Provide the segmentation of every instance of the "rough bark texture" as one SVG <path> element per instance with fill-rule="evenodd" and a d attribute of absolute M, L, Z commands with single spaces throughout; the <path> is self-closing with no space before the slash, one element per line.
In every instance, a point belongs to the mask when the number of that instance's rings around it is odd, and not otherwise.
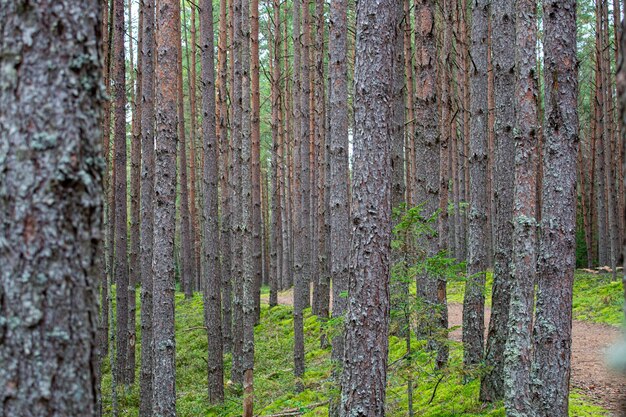
<path fill-rule="evenodd" d="M 512 259 L 513 213 L 513 185 L 515 177 L 515 167 L 514 163 L 515 153 L 514 136 L 515 112 L 515 49 L 511 45 L 516 45 L 515 24 L 515 4 L 513 0 L 503 0 L 491 3 L 492 19 L 492 39 L 494 78 L 495 124 L 495 153 L 493 186 L 495 191 L 495 210 L 492 214 L 495 229 L 494 268 L 491 318 L 489 324 L 489 332 L 486 345 L 485 364 L 488 370 L 481 382 L 480 398 L 484 401 L 492 402 L 503 398 L 504 392 L 503 368 L 504 364 L 504 349 L 508 334 L 508 324 L 510 293 L 512 278 L 511 263 Z"/>
<path fill-rule="evenodd" d="M 504 354 L 504 396 L 507 415 L 514 417 L 533 416 L 532 401 L 530 389 L 531 339 L 536 269 L 536 241 L 537 237 L 536 208 L 536 155 L 538 122 L 537 105 L 538 83 L 536 72 L 537 23 L 536 16 L 537 4 L 536 0 L 517 0 L 515 7 L 516 45 L 515 56 L 516 78 L 514 104 L 516 114 L 515 131 L 515 149 L 513 225 L 513 247 L 511 292 L 508 325 L 509 331 Z"/>
<path fill-rule="evenodd" d="M 241 0 L 233 0 L 232 17 L 232 23 L 233 39 L 232 43 L 233 81 L 231 91 L 233 107 L 232 111 L 231 134 L 231 178 L 232 184 L 231 188 L 232 226 L 231 246 L 232 254 L 231 273 L 233 289 L 232 300 L 232 339 L 233 361 L 231 372 L 231 378 L 234 383 L 243 383 L 242 359 L 243 339 L 243 312 L 242 308 L 243 298 L 243 246 L 241 206 L 242 205 L 241 194 L 242 177 L 241 146 L 242 100 L 241 29 Z"/>
<path fill-rule="evenodd" d="M 262 222 L 261 201 L 261 179 L 260 156 L 260 97 L 259 78 L 260 74 L 259 67 L 259 8 L 258 0 L 251 0 L 249 16 L 250 20 L 250 47 L 250 51 L 251 103 L 251 173 L 252 189 L 251 193 L 252 203 L 252 238 L 254 285 L 254 303 L 256 322 L 260 317 L 260 291 L 262 283 L 262 249 L 263 241 L 261 237 Z"/>
<path fill-rule="evenodd" d="M 143 8 L 140 7 L 138 19 L 137 50 L 138 56 L 137 60 L 136 75 L 134 79 L 134 93 L 132 97 L 131 161 L 130 182 L 130 254 L 129 259 L 128 334 L 129 349 L 126 370 L 129 383 L 133 385 L 135 378 L 136 317 L 136 286 L 141 282 L 140 269 L 140 189 L 141 155 L 141 119 L 142 71 L 139 57 L 143 42 L 142 23 Z M 132 21 L 129 8 L 129 36 L 132 37 Z M 132 42 L 129 42 L 130 55 L 133 57 Z M 134 70 L 131 58 L 131 75 Z"/>
<path fill-rule="evenodd" d="M 114 244 L 115 248 L 116 316 L 117 323 L 116 330 L 117 335 L 116 342 L 117 380 L 124 383 L 128 382 L 126 365 L 128 358 L 128 288 L 129 283 L 127 257 L 127 170 L 126 117 L 126 87 L 124 35 L 125 31 L 124 0 L 114 0 L 113 33 L 113 76 L 114 87 L 113 91 L 114 99 L 114 152 L 115 156 L 114 165 L 114 194 L 115 228 Z"/>
<path fill-rule="evenodd" d="M 329 51 L 329 121 L 330 185 L 329 189 L 330 233 L 330 267 L 332 278 L 332 318 L 343 318 L 346 308 L 346 298 L 341 295 L 348 290 L 349 258 L 349 247 L 351 239 L 350 211 L 348 186 L 349 182 L 349 170 L 348 101 L 347 40 L 347 0 L 332 0 L 330 10 Z M 344 345 L 343 330 L 332 338 L 332 358 L 335 366 L 334 375 L 338 380 L 343 364 Z M 330 409 L 332 417 L 338 415 L 339 407 L 337 399 L 332 400 Z"/>
<path fill-rule="evenodd" d="M 391 147 L 393 131 L 392 108 L 396 39 L 400 36 L 398 21 L 402 6 L 401 2 L 387 1 L 361 0 L 357 5 L 356 28 L 355 96 L 354 177 L 352 185 L 352 215 L 353 235 L 351 252 L 348 308 L 345 337 L 345 352 L 351 352 L 345 358 L 342 382 L 341 416 L 384 416 L 388 347 L 390 250 L 391 232 Z"/>
<path fill-rule="evenodd" d="M 241 0 L 241 23 L 240 27 L 241 35 L 242 96 L 241 131 L 241 199 L 241 221 L 243 236 L 243 298 L 242 302 L 243 320 L 243 336 L 242 359 L 243 385 L 244 390 L 243 417 L 252 417 L 253 411 L 253 379 L 254 357 L 254 325 L 256 321 L 255 302 L 256 272 L 255 254 L 253 230 L 252 169 L 251 98 L 251 55 L 250 2 L 246 0 Z"/>
<path fill-rule="evenodd" d="M 282 246 L 282 234 L 281 179 L 283 174 L 282 167 L 282 131 L 280 82 L 281 78 L 280 46 L 281 30 L 280 4 L 279 0 L 273 0 L 273 46 L 271 88 L 272 114 L 272 169 L 271 180 L 272 184 L 271 209 L 271 243 L 270 260 L 271 264 L 269 281 L 270 287 L 270 296 L 269 303 L 271 307 L 277 305 L 277 292 L 280 286 L 283 265 L 282 260 L 283 253 Z"/>
<path fill-rule="evenodd" d="M 177 118 L 178 65 L 180 8 L 178 1 L 159 1 L 157 12 L 156 44 L 157 48 L 156 79 L 156 120 L 155 179 L 154 210 L 154 237 L 152 269 L 154 274 L 153 293 L 153 317 L 160 319 L 154 320 L 153 333 L 154 364 L 153 369 L 153 415 L 161 417 L 171 417 L 176 416 L 175 371 L 174 295 L 175 289 L 174 256 L 176 170 Z"/>
<path fill-rule="evenodd" d="M 180 242 L 181 246 L 180 261 L 181 266 L 180 273 L 180 279 L 182 288 L 186 298 L 190 298 L 195 288 L 195 265 L 193 252 L 191 246 L 192 237 L 191 234 L 191 223 L 189 207 L 189 188 L 188 178 L 187 139 L 185 129 L 185 118 L 184 109 L 182 51 L 182 31 L 180 18 L 179 16 L 177 27 L 178 33 L 177 37 L 178 41 L 178 69 L 176 76 L 178 83 L 178 88 L 177 92 L 178 102 L 177 112 L 178 116 L 178 134 L 179 158 L 180 209 Z"/>
<path fill-rule="evenodd" d="M 96 341 L 98 318 L 98 293 L 101 274 L 102 176 L 104 166 L 100 145 L 104 96 L 100 42 L 102 26 L 100 0 L 83 1 L 44 1 L 35 6 L 20 2 L 4 2 L 0 8 L 0 100 L 3 104 L 0 113 L 0 208 L 2 242 L 0 246 L 0 383 L 0 416 L 96 416 L 98 351 Z"/>
<path fill-rule="evenodd" d="M 544 0 L 543 5 L 545 35 L 544 44 L 546 53 L 544 59 L 545 110 L 544 129 L 545 141 L 543 169 L 541 240 L 538 261 L 538 287 L 534 336 L 534 361 L 532 373 L 534 407 L 538 416 L 568 416 L 568 404 L 571 348 L 572 302 L 572 292 L 575 264 L 576 161 L 578 141 L 577 95 L 578 91 L 576 47 L 576 0 Z"/>
<path fill-rule="evenodd" d="M 418 0 L 416 4 L 415 21 L 415 70 L 416 86 L 415 109 L 415 147 L 416 151 L 415 182 L 416 205 L 423 204 L 422 216 L 429 218 L 435 214 L 439 208 L 440 200 L 440 146 L 438 128 L 436 72 L 437 68 L 435 29 L 435 0 Z M 421 299 L 426 307 L 425 318 L 434 316 L 433 307 L 437 302 L 437 277 L 432 274 L 418 274 L 417 279 L 417 294 Z M 435 235 L 427 235 L 417 243 L 424 248 L 426 257 L 435 256 L 438 250 L 438 243 Z M 419 325 L 419 336 L 427 336 L 430 332 L 430 324 Z"/>
<path fill-rule="evenodd" d="M 488 112 L 487 105 L 487 49 L 489 0 L 473 0 L 472 5 L 471 56 L 472 60 L 470 79 L 471 112 L 470 129 L 469 169 L 470 173 L 468 254 L 467 273 L 467 280 L 464 299 L 463 324 L 464 362 L 465 366 L 476 366 L 482 361 L 484 341 L 484 297 L 485 273 L 488 266 L 488 236 L 490 232 L 487 222 L 488 205 L 490 200 L 487 191 L 487 162 L 488 156 L 487 123 Z"/>
<path fill-rule="evenodd" d="M 232 319 L 231 302 L 231 207 L 229 199 L 229 163 L 230 157 L 228 135 L 228 127 L 227 80 L 228 76 L 227 53 L 227 1 L 222 1 L 220 7 L 218 50 L 218 77 L 219 86 L 217 90 L 218 130 L 221 163 L 220 176 L 220 214 L 221 224 L 220 243 L 222 291 L 222 329 L 224 350 L 230 351 L 232 345 L 231 328 Z"/>
<path fill-rule="evenodd" d="M 141 215 L 141 321 L 141 339 L 140 398 L 140 417 L 152 417 L 152 383 L 153 361 L 152 330 L 153 325 L 152 314 L 153 306 L 152 302 L 154 273 L 152 268 L 154 217 L 154 162 L 155 107 L 154 89 L 155 75 L 154 71 L 155 59 L 154 51 L 156 46 L 154 34 L 155 26 L 155 0 L 143 0 L 143 44 L 141 62 L 142 69 L 141 144 Z"/>
<path fill-rule="evenodd" d="M 215 100 L 214 42 L 213 31 L 213 6 L 211 0 L 204 0 L 200 12 L 200 25 L 202 44 L 202 53 L 201 60 L 202 66 L 201 81 L 202 111 L 203 115 L 202 124 L 204 157 L 203 176 L 203 192 L 204 196 L 203 223 L 205 228 L 204 239 L 204 266 L 201 286 L 204 290 L 205 323 L 207 327 L 208 343 L 208 394 L 210 403 L 221 403 L 224 398 L 223 362 L 222 353 L 223 347 L 221 319 L 221 284 L 219 250 L 219 242 L 216 238 L 219 234 L 218 211 L 218 202 L 219 158 L 215 114 L 216 105 Z"/>
<path fill-rule="evenodd" d="M 293 213 L 294 231 L 293 235 L 294 255 L 293 269 L 294 279 L 294 373 L 297 378 L 301 378 L 304 373 L 304 346 L 303 311 L 308 304 L 309 277 L 305 273 L 305 258 L 309 255 L 305 248 L 307 242 L 306 227 L 308 220 L 308 210 L 304 205 L 305 199 L 304 194 L 305 190 L 308 194 L 308 185 L 309 179 L 308 172 L 305 179 L 303 165 L 308 162 L 308 134 L 300 134 L 304 128 L 308 133 L 308 110 L 308 95 L 304 91 L 304 71 L 307 67 L 301 64 L 304 59 L 305 49 L 302 44 L 301 37 L 300 22 L 302 5 L 300 0 L 293 0 L 294 62 L 294 77 L 295 81 L 293 90 L 294 136 L 294 167 L 296 174 L 292 185 L 294 189 L 294 204 Z M 302 145 L 303 140 L 306 144 Z"/>

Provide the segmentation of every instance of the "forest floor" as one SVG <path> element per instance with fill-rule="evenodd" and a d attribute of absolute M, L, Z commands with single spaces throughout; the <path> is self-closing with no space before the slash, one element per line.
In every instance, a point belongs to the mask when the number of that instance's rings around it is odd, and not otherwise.
<path fill-rule="evenodd" d="M 577 273 L 574 294 L 574 318 L 572 332 L 572 363 L 571 386 L 590 399 L 593 403 L 613 412 L 617 412 L 626 398 L 626 378 L 622 375 L 611 371 L 605 361 L 607 351 L 622 337 L 622 332 L 617 324 L 622 320 L 621 299 L 615 299 L 615 293 L 620 297 L 621 281 L 610 282 L 608 275 L 597 275 Z M 462 335 L 462 302 L 463 284 L 453 282 L 448 295 L 449 302 L 448 309 L 449 326 L 452 330 L 449 334 L 451 339 L 460 342 Z M 293 291 L 289 290 L 278 294 L 278 304 L 293 306 Z M 487 334 L 491 310 L 486 306 L 485 313 L 485 337 Z M 487 283 L 487 294 L 491 293 L 492 277 L 489 273 Z M 490 305 L 490 297 L 487 297 L 487 304 Z M 267 296 L 263 300 L 267 302 Z"/>
<path fill-rule="evenodd" d="M 291 292 L 279 293 L 280 305 L 270 309 L 267 304 L 268 288 L 264 287 L 260 322 L 255 328 L 254 408 L 256 416 L 278 416 L 326 417 L 328 413 L 328 400 L 337 394 L 332 374 L 331 347 L 320 343 L 320 339 L 325 339 L 337 329 L 332 323 L 326 324 L 306 309 L 304 322 L 306 371 L 300 382 L 305 391 L 296 391 L 296 379 L 293 374 L 293 317 Z M 386 415 L 390 417 L 406 417 L 408 413 L 408 388 L 412 385 L 414 414 L 426 417 L 480 416 L 505 417 L 503 403 L 483 404 L 478 400 L 479 376 L 462 367 L 462 345 L 458 342 L 459 332 L 456 328 L 451 333 L 449 366 L 442 372 L 434 369 L 435 352 L 429 351 L 423 342 L 412 337 L 412 354 L 407 356 L 405 340 L 390 336 Z M 231 354 L 225 353 L 225 403 L 211 407 L 207 394 L 207 336 L 204 330 L 203 297 L 198 292 L 191 300 L 176 292 L 176 364 L 177 416 L 182 417 L 241 417 L 243 392 L 240 386 L 230 381 Z M 602 366 L 602 349 L 618 331 L 616 327 L 605 324 L 583 323 L 579 321 L 574 325 L 573 389 L 570 396 L 570 417 L 609 417 L 616 403 L 609 398 L 618 395 Z M 622 287 L 595 277 L 577 277 L 574 299 L 574 314 L 579 319 L 615 325 L 621 323 Z M 139 395 L 138 381 L 141 346 L 139 309 L 137 309 L 136 381 L 131 387 L 118 387 L 118 415 L 122 417 L 138 417 Z M 102 395 L 104 416 L 113 416 L 111 387 L 110 358 L 106 358 L 103 367 Z M 452 325 L 460 322 L 463 282 L 450 282 L 449 295 Z M 109 354 L 116 357 L 110 348 Z"/>

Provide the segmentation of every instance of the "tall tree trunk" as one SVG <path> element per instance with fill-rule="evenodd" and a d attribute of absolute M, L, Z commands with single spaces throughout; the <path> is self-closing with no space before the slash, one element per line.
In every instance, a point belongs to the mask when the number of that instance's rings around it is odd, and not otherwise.
<path fill-rule="evenodd" d="M 351 240 L 350 209 L 348 185 L 349 181 L 349 142 L 348 97 L 347 40 L 347 0 L 332 0 L 330 7 L 329 53 L 329 148 L 330 160 L 329 164 L 330 174 L 329 200 L 330 222 L 330 265 L 332 280 L 332 315 L 334 319 L 343 318 L 347 307 L 347 301 L 343 294 L 348 290 L 349 274 L 349 247 Z M 333 374 L 336 385 L 340 386 L 340 377 L 344 359 L 344 341 L 343 330 L 332 338 L 332 358 L 336 365 Z M 331 398 L 330 415 L 336 417 L 339 413 L 339 398 Z"/>
<path fill-rule="evenodd" d="M 153 388 L 152 384 L 153 362 L 153 347 L 152 343 L 153 321 L 152 311 L 153 307 L 153 282 L 154 276 L 152 267 L 154 226 L 154 182 L 155 146 L 154 136 L 155 132 L 155 99 L 154 95 L 155 77 L 155 0 L 143 0 L 143 40 L 141 64 L 142 70 L 141 143 L 141 214 L 141 307 L 141 357 L 140 380 L 140 406 L 139 413 L 140 417 L 151 417 Z"/>
<path fill-rule="evenodd" d="M 510 46 L 516 44 L 516 24 L 515 5 L 513 0 L 501 0 L 491 5 L 495 112 L 495 145 L 494 176 L 493 182 L 495 203 L 495 210 L 492 215 L 495 228 L 494 266 L 492 304 L 492 309 L 485 355 L 485 361 L 488 371 L 482 378 L 480 396 L 483 401 L 492 402 L 502 399 L 504 395 L 503 367 L 504 363 L 504 350 L 509 331 L 508 326 L 512 273 L 511 266 L 513 251 L 513 190 L 511 186 L 515 179 L 515 160 L 514 127 L 516 118 L 515 109 L 515 49 Z"/>
<path fill-rule="evenodd" d="M 415 46 L 416 50 L 415 61 L 416 92 L 415 103 L 415 120 L 416 134 L 415 138 L 416 158 L 416 181 L 415 186 L 416 196 L 415 205 L 423 204 L 422 214 L 425 218 L 429 218 L 435 214 L 440 207 L 440 141 L 437 104 L 437 63 L 435 29 L 435 0 L 416 0 L 415 5 Z M 428 311 L 424 311 L 424 317 L 435 317 L 434 307 L 437 303 L 437 275 L 430 273 L 419 273 L 416 278 L 417 288 L 417 296 L 422 299 Z M 430 235 L 423 237 L 418 244 L 424 248 L 426 258 L 436 256 L 438 249 L 438 244 L 436 236 Z M 428 320 L 427 324 L 420 325 L 418 331 L 419 337 L 429 337 L 432 342 L 431 331 L 436 319 Z"/>
<path fill-rule="evenodd" d="M 262 282 L 262 248 L 263 242 L 261 233 L 262 223 L 261 194 L 260 140 L 260 95 L 259 78 L 260 74 L 259 63 L 259 23 L 258 0 L 250 0 L 250 36 L 251 90 L 252 94 L 251 103 L 251 145 L 252 205 L 252 236 L 254 283 L 254 297 L 256 321 L 260 319 L 260 293 Z"/>
<path fill-rule="evenodd" d="M 342 416 L 384 416 L 388 347 L 390 253 L 391 233 L 391 146 L 393 138 L 393 104 L 395 64 L 394 55 L 397 45 L 398 27 L 402 13 L 402 3 L 391 1 L 362 0 L 357 4 L 355 85 L 354 110 L 355 119 L 354 152 L 354 179 L 352 185 L 352 222 L 354 233 L 351 250 L 349 295 L 345 337 L 345 352 L 352 353 L 345 356 L 342 383 Z M 374 57 L 371 53 L 372 49 L 378 52 Z"/>
<path fill-rule="evenodd" d="M 197 206 L 198 198 L 195 193 L 200 189 L 196 178 L 197 172 L 196 165 L 197 161 L 196 150 L 198 145 L 197 112 L 197 99 L 196 95 L 197 89 L 197 53 L 196 4 L 191 4 L 190 11 L 191 15 L 190 24 L 191 45 L 187 46 L 187 54 L 191 48 L 191 56 L 187 58 L 188 64 L 190 68 L 188 69 L 190 110 L 190 178 L 189 195 L 192 239 L 194 246 L 195 274 L 199 285 L 195 285 L 197 290 L 202 290 L 201 269 L 201 254 L 202 246 L 201 242 L 203 233 L 201 232 L 199 215 Z M 203 152 L 201 160 L 203 164 L 205 154 Z"/>
<path fill-rule="evenodd" d="M 270 297 L 269 301 L 270 307 L 277 305 L 277 292 L 280 287 L 283 254 L 282 247 L 282 206 L 281 202 L 282 164 L 282 124 L 280 106 L 281 108 L 281 83 L 280 41 L 281 33 L 280 0 L 273 0 L 273 41 L 272 48 L 273 52 L 271 86 L 272 118 L 272 172 L 271 179 L 272 183 L 271 212 L 271 252 L 270 256 L 271 266 L 269 284 L 270 282 Z"/>
<path fill-rule="evenodd" d="M 187 154 L 187 141 L 185 129 L 184 97 L 183 90 L 182 41 L 182 29 L 181 20 L 179 16 L 177 29 L 178 31 L 178 70 L 177 74 L 178 86 L 178 139 L 180 152 L 179 157 L 180 207 L 181 237 L 181 254 L 180 258 L 181 268 L 181 284 L 186 298 L 190 298 L 194 290 L 195 276 L 195 264 L 191 247 L 192 236 L 191 235 L 191 226 L 189 206 L 189 186 L 187 172 L 188 163 Z M 192 147 L 194 143 L 190 140 Z M 190 138 L 194 137 L 190 134 Z"/>
<path fill-rule="evenodd" d="M 412 31 L 411 20 L 411 0 L 403 0 L 404 18 L 404 35 L 403 39 L 404 49 L 404 69 L 406 88 L 405 100 L 406 106 L 405 163 L 406 167 L 405 178 L 407 206 L 412 206 L 414 202 L 414 198 L 415 160 L 415 152 L 414 148 L 415 134 L 414 107 L 414 88 L 413 65 Z"/>
<path fill-rule="evenodd" d="M 308 119 L 308 77 L 305 82 L 304 72 L 308 69 L 306 65 L 301 64 L 305 59 L 306 50 L 302 44 L 302 39 L 300 25 L 301 9 L 307 7 L 307 2 L 303 6 L 300 0 L 293 0 L 294 66 L 293 110 L 294 114 L 294 157 L 296 176 L 295 174 L 293 186 L 295 190 L 294 197 L 294 263 L 293 268 L 294 282 L 294 375 L 299 379 L 304 375 L 304 346 L 303 311 L 308 304 L 309 278 L 305 271 L 305 258 L 308 254 L 306 227 L 308 223 L 308 209 L 304 203 L 310 199 L 304 196 L 305 190 L 308 195 L 309 172 L 305 177 L 303 165 L 308 164 L 308 130 L 309 126 Z M 302 388 L 301 382 L 297 382 L 298 388 Z"/>
<path fill-rule="evenodd" d="M 0 119 L 0 197 L 3 242 L 0 248 L 2 271 L 0 275 L 0 364 L 0 416 L 97 416 L 98 354 L 96 339 L 98 320 L 98 292 L 102 266 L 101 262 L 102 196 L 101 139 L 103 97 L 101 49 L 102 9 L 100 0 L 83 1 L 43 1 L 32 7 L 16 2 L 5 2 L 0 9 L 0 25 L 7 34 L 31 34 L 35 36 L 3 36 L 0 40 L 3 70 L 0 76 L 0 100 L 3 104 Z M 50 27 L 63 28 L 62 37 L 51 31 Z"/>
<path fill-rule="evenodd" d="M 103 219 L 104 247 L 102 264 L 105 270 L 102 282 L 102 287 L 100 303 L 101 307 L 101 317 L 99 325 L 99 339 L 100 353 L 103 359 L 108 353 L 109 317 L 110 313 L 108 299 L 110 296 L 109 287 L 113 269 L 109 255 L 112 251 L 112 229 L 110 222 L 112 208 L 109 204 L 108 194 L 110 191 L 110 176 L 109 169 L 111 160 L 110 155 L 110 99 L 105 99 L 103 104 L 102 133 L 102 143 L 105 168 L 102 177 L 104 196 Z M 111 44 L 109 35 L 110 31 L 110 25 L 109 0 L 103 0 L 102 11 L 102 32 L 103 76 L 104 87 L 106 91 L 106 96 L 110 98 L 110 74 L 111 66 L 110 62 L 111 48 Z"/>
<path fill-rule="evenodd" d="M 512 263 L 513 278 L 510 289 L 511 297 L 508 321 L 509 333 L 505 346 L 504 381 L 504 397 L 507 414 L 513 417 L 534 415 L 530 386 L 532 325 L 536 271 L 536 245 L 537 233 L 536 210 L 536 178 L 537 171 L 536 156 L 538 120 L 538 114 L 536 97 L 539 93 L 536 71 L 537 23 L 536 15 L 537 7 L 537 0 L 518 0 L 515 6 L 515 31 L 516 35 L 515 63 L 517 74 L 515 88 L 514 106 L 516 113 L 515 136 L 515 178 L 513 214 Z"/>
<path fill-rule="evenodd" d="M 176 74 L 179 69 L 180 29 L 180 7 L 178 1 L 165 1 L 161 0 L 158 5 L 156 19 L 157 25 L 156 36 L 157 54 L 158 58 L 155 69 L 156 81 L 156 126 L 155 173 L 154 214 L 154 237 L 152 266 L 154 275 L 153 290 L 153 317 L 159 317 L 153 324 L 153 414 L 165 417 L 172 417 L 176 416 L 175 369 L 174 295 L 175 289 L 174 250 L 176 181 L 177 103 L 178 88 Z"/>
<path fill-rule="evenodd" d="M 604 157 L 605 148 L 604 143 L 605 139 L 604 118 L 604 99 L 603 76 L 602 77 L 603 68 L 602 49 L 603 51 L 602 25 L 602 19 L 601 4 L 599 0 L 596 5 L 596 50 L 595 83 L 596 87 L 595 94 L 594 116 L 596 121 L 595 126 L 596 143 L 595 166 L 595 183 L 597 187 L 596 199 L 597 217 L 598 262 L 600 266 L 604 266 L 608 264 L 610 250 L 609 247 L 606 196 L 606 181 Z"/>
<path fill-rule="evenodd" d="M 488 156 L 488 109 L 487 86 L 488 82 L 487 69 L 487 42 L 488 36 L 489 0 L 477 0 L 472 3 L 471 57 L 472 57 L 470 93 L 471 98 L 470 107 L 471 116 L 470 125 L 470 148 L 469 161 L 470 167 L 469 222 L 467 277 L 464 300 L 463 319 L 464 364 L 469 367 L 478 365 L 482 361 L 484 344 L 484 301 L 485 275 L 488 264 L 488 236 L 491 232 L 487 222 L 489 199 L 487 187 L 488 168 L 487 164 Z"/>
<path fill-rule="evenodd" d="M 244 391 L 243 412 L 243 417 L 252 417 L 253 411 L 253 379 L 254 357 L 254 325 L 256 321 L 255 303 L 256 271 L 253 229 L 252 170 L 251 95 L 250 57 L 251 53 L 250 4 L 248 0 L 241 0 L 240 30 L 241 44 L 242 89 L 241 138 L 241 218 L 243 245 L 243 298 L 242 302 L 243 320 L 243 337 L 242 360 L 243 384 Z"/>
<path fill-rule="evenodd" d="M 140 267 L 140 200 L 141 146 L 141 120 L 142 72 L 139 54 L 142 49 L 143 35 L 142 29 L 143 9 L 140 4 L 138 20 L 136 80 L 132 83 L 135 90 L 132 96 L 132 118 L 130 192 L 131 211 L 130 230 L 129 294 L 128 298 L 129 304 L 128 334 L 129 348 L 129 354 L 127 364 L 127 372 L 129 383 L 133 384 L 135 379 L 135 356 L 136 334 L 136 286 L 141 282 Z M 129 20 L 129 36 L 132 36 L 132 20 Z M 129 43 L 131 57 L 133 56 L 132 43 L 132 38 Z M 129 19 L 131 15 L 129 7 Z"/>
<path fill-rule="evenodd" d="M 203 223 L 206 229 L 204 235 L 204 266 L 201 286 L 204 290 L 204 297 L 205 323 L 207 327 L 208 345 L 208 388 L 209 402 L 213 404 L 222 402 L 224 398 L 224 390 L 222 349 L 223 345 L 221 323 L 221 286 L 219 248 L 219 241 L 215 239 L 219 234 L 218 209 L 219 192 L 218 188 L 219 172 L 219 158 L 215 114 L 216 107 L 215 98 L 214 41 L 213 30 L 213 5 L 211 0 L 204 0 L 200 12 L 200 25 L 202 44 L 202 51 L 201 60 L 202 66 L 201 79 L 203 150 L 204 148 L 203 183 L 204 206 L 203 211 Z"/>
<path fill-rule="evenodd" d="M 218 82 L 217 95 L 218 125 L 217 123 L 221 162 L 220 177 L 220 194 L 221 230 L 220 239 L 221 273 L 222 328 L 224 351 L 230 351 L 232 347 L 231 275 L 231 219 L 232 207 L 229 198 L 231 180 L 229 176 L 230 147 L 228 137 L 228 99 L 227 84 L 228 74 L 227 51 L 227 1 L 222 1 L 220 7 L 218 50 Z"/>
<path fill-rule="evenodd" d="M 231 196 L 230 201 L 232 209 L 232 225 L 231 248 L 232 252 L 231 273 L 233 288 L 232 301 L 233 317 L 232 326 L 232 359 L 231 378 L 233 382 L 239 384 L 243 383 L 243 311 L 242 307 L 243 299 L 243 270 L 242 266 L 243 254 L 243 233 L 241 225 L 242 219 L 242 196 L 241 192 L 242 180 L 241 140 L 242 112 L 242 78 L 241 47 L 242 43 L 241 34 L 241 0 L 233 0 L 233 5 L 231 17 L 232 25 L 232 43 L 233 81 L 231 89 L 233 107 L 232 111 L 231 134 Z"/>
<path fill-rule="evenodd" d="M 534 339 L 534 364 L 532 373 L 534 406 L 538 416 L 568 416 L 568 406 L 570 370 L 572 311 L 572 292 L 575 264 L 576 162 L 578 143 L 576 31 L 576 2 L 572 0 L 561 1 L 544 0 L 543 4 L 545 53 L 544 58 L 545 113 L 544 128 L 545 137 L 542 218 L 540 251 L 538 261 L 538 285 Z"/>
<path fill-rule="evenodd" d="M 114 120 L 115 154 L 114 169 L 115 173 L 114 184 L 115 190 L 114 194 L 115 224 L 115 262 L 117 341 L 116 359 L 117 363 L 117 381 L 128 383 L 126 369 L 128 354 L 128 289 L 129 284 L 127 250 L 127 177 L 126 106 L 125 41 L 125 29 L 124 0 L 114 0 L 113 35 L 113 56 L 114 108 L 115 115 Z"/>

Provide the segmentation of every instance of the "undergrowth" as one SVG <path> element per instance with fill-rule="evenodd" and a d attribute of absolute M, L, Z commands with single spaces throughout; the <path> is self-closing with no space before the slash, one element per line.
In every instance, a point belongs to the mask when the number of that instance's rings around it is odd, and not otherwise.
<path fill-rule="evenodd" d="M 263 304 L 260 323 L 255 329 L 255 415 L 265 416 L 293 409 L 301 410 L 304 416 L 328 416 L 328 397 L 336 393 L 331 375 L 330 347 L 320 347 L 320 339 L 323 329 L 319 320 L 308 309 L 305 313 L 306 371 L 303 379 L 304 391 L 299 393 L 294 390 L 296 382 L 292 372 L 293 332 L 292 309 L 287 306 L 278 306 L 271 309 Z M 434 370 L 432 353 L 425 349 L 422 342 L 413 340 L 413 352 L 411 356 L 406 355 L 405 340 L 391 336 L 389 346 L 388 398 L 388 417 L 408 416 L 407 386 L 410 379 L 414 388 L 413 407 L 415 415 L 439 417 L 454 416 L 505 416 L 502 404 L 485 405 L 478 401 L 479 380 L 475 379 L 466 384 L 462 383 L 464 376 L 461 365 L 462 351 L 460 344 L 450 341 L 451 357 L 449 369 L 442 373 Z M 206 385 L 206 361 L 207 341 L 203 326 L 202 297 L 198 294 L 186 301 L 181 293 L 176 293 L 177 415 L 183 417 L 211 416 L 224 417 L 241 415 L 242 389 L 230 381 L 230 353 L 225 356 L 226 401 L 220 406 L 209 407 Z M 137 416 L 139 401 L 139 373 L 137 368 L 136 383 L 130 388 L 119 387 L 119 416 Z M 575 392 L 571 397 L 570 416 L 608 416 L 605 410 L 590 404 Z M 111 417 L 111 377 L 107 359 L 104 366 L 103 391 L 104 414 Z M 140 344 L 137 348 L 137 364 L 140 363 Z"/>

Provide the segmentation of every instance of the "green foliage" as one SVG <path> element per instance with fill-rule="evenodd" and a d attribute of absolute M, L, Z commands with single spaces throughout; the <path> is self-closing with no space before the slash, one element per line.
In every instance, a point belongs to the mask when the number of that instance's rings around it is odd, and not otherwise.
<path fill-rule="evenodd" d="M 255 413 L 261 416 L 297 408 L 307 417 L 328 416 L 327 398 L 336 392 L 331 377 L 330 347 L 320 348 L 321 321 L 311 314 L 310 310 L 305 311 L 306 363 L 307 367 L 303 380 L 305 391 L 297 393 L 292 369 L 293 347 L 293 324 L 291 307 L 279 306 L 270 309 L 264 303 L 260 323 L 255 329 Z M 443 371 L 434 371 L 433 364 L 435 353 L 427 349 L 424 342 L 411 337 L 413 348 L 410 358 L 406 354 L 406 340 L 392 336 L 389 341 L 388 402 L 388 415 L 392 417 L 405 417 L 407 413 L 407 382 L 412 379 L 414 387 L 414 415 L 433 416 L 505 416 L 501 402 L 490 407 L 478 401 L 479 383 L 477 379 L 463 385 L 464 375 L 462 368 L 462 348 L 459 343 L 450 342 L 450 366 Z M 203 326 L 202 296 L 198 294 L 186 301 L 182 293 L 176 293 L 177 390 L 177 414 L 182 417 L 202 416 L 227 417 L 241 415 L 242 389 L 228 381 L 230 369 L 230 354 L 225 355 L 226 399 L 222 406 L 209 407 L 206 389 L 206 361 L 207 341 Z M 119 388 L 120 416 L 137 416 L 139 402 L 138 373 L 136 383 L 129 389 Z M 605 416 L 606 411 L 589 403 L 580 394 L 572 393 L 570 405 L 571 416 Z M 104 415 L 111 416 L 111 376 L 107 357 L 103 367 L 103 397 Z M 138 365 L 140 348 L 137 344 Z M 138 335 L 140 329 L 138 316 Z"/>
<path fill-rule="evenodd" d="M 573 315 L 576 320 L 581 320 L 614 325 L 620 325 L 623 321 L 623 313 L 624 295 L 622 280 L 615 281 L 611 281 L 611 274 L 593 274 L 577 271 L 575 278 L 573 302 Z"/>

